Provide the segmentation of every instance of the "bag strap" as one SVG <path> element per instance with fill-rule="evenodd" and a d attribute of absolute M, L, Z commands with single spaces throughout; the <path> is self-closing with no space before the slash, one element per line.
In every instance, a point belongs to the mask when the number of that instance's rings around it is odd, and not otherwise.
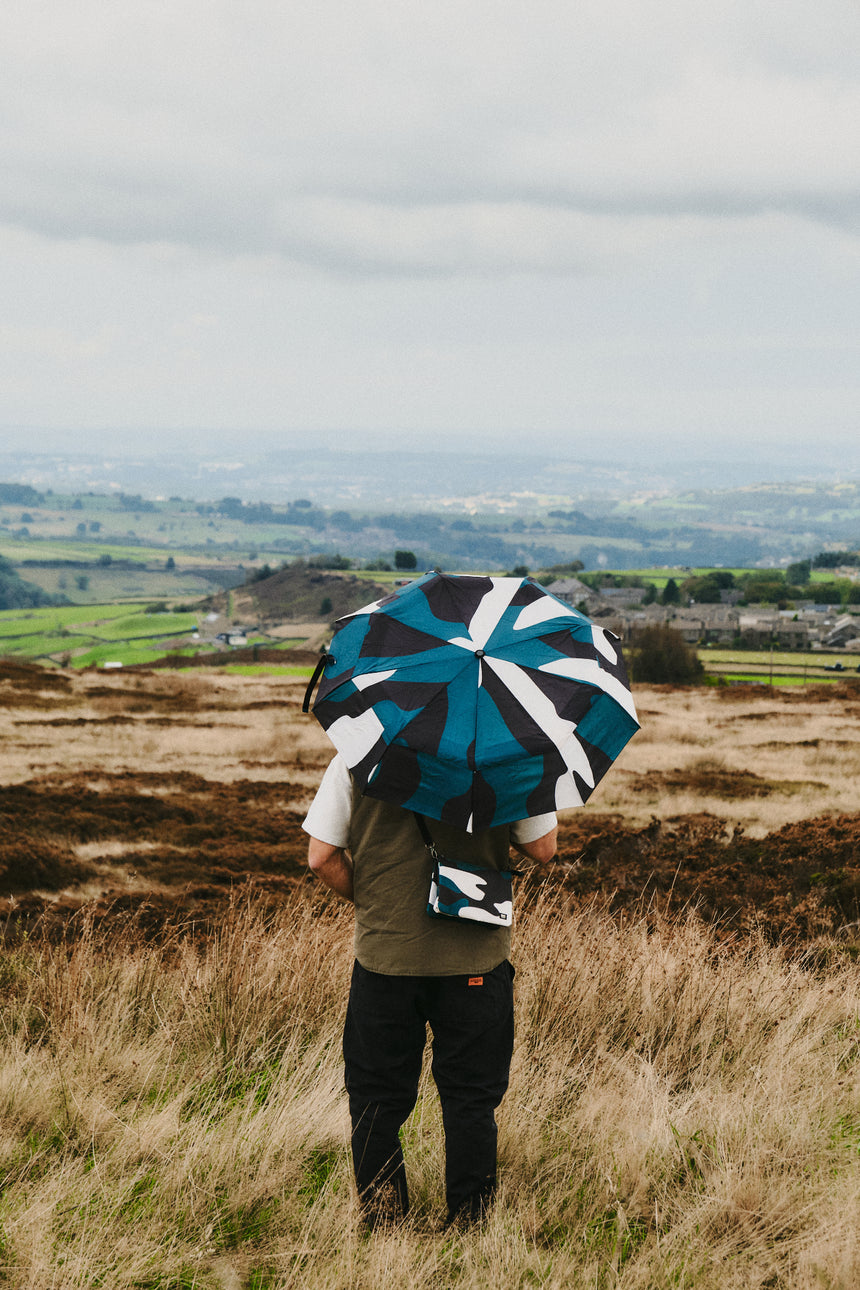
<path fill-rule="evenodd" d="M 302 713 L 308 713 L 313 692 L 327 664 L 336 662 L 335 657 L 323 651 L 317 663 L 307 686 L 302 706 Z"/>
<path fill-rule="evenodd" d="M 435 861 L 438 862 L 440 857 L 425 820 L 423 816 L 414 811 L 412 813 L 417 825 L 425 846 Z"/>
<path fill-rule="evenodd" d="M 444 858 L 439 852 L 430 834 L 426 821 L 423 816 L 414 811 L 412 813 L 422 837 L 425 846 L 428 851 L 437 865 Z M 521 876 L 523 871 L 516 869 L 508 869 L 503 871 L 509 873 L 512 878 Z"/>

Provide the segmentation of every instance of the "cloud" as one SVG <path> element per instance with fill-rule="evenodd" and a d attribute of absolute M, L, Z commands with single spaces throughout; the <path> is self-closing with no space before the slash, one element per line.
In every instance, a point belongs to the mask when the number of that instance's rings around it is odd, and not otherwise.
<path fill-rule="evenodd" d="M 592 441 L 614 447 L 622 436 L 683 445 L 698 432 L 718 447 L 803 440 L 856 441 L 859 157 L 854 142 L 860 109 L 860 10 L 853 0 L 709 0 L 397 0 L 181 0 L 7 0 L 0 18 L 0 423 L 101 429 L 107 440 L 173 444 L 178 426 L 193 433 L 320 433 L 328 446 L 348 429 L 435 443 L 444 435 Z"/>
<path fill-rule="evenodd" d="M 84 0 L 72 7 L 38 0 L 10 7 L 0 51 L 0 142 L 3 158 L 0 222 L 62 240 L 92 238 L 116 245 L 163 243 L 233 255 L 275 256 L 287 267 L 349 274 L 568 273 L 599 268 L 685 230 L 742 222 L 773 211 L 857 232 L 860 164 L 853 142 L 860 113 L 860 70 L 847 51 L 860 30 L 856 7 L 833 0 L 815 6 L 788 0 L 779 9 L 751 0 L 708 6 L 696 0 L 622 0 L 462 2 L 292 0 L 289 6 L 261 0 L 246 5 Z"/>

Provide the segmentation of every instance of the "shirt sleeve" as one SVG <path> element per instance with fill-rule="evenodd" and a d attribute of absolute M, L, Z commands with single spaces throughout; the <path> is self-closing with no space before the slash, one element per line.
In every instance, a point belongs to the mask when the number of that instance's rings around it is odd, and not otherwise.
<path fill-rule="evenodd" d="M 347 766 L 342 757 L 338 753 L 328 767 L 302 826 L 303 830 L 317 840 L 338 848 L 344 848 L 348 845 L 350 820 L 352 811 L 352 784 Z"/>
<path fill-rule="evenodd" d="M 511 838 L 514 843 L 526 844 L 536 841 L 557 826 L 557 817 L 555 812 L 550 812 L 515 822 L 511 826 Z"/>

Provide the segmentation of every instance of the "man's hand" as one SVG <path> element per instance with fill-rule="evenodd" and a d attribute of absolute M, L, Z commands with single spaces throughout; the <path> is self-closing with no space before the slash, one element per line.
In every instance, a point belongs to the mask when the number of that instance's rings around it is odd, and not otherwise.
<path fill-rule="evenodd" d="M 309 868 L 330 889 L 345 899 L 353 902 L 353 868 L 352 861 L 343 848 L 338 848 L 311 837 L 309 843 L 308 860 Z"/>
<path fill-rule="evenodd" d="M 539 838 L 529 843 L 514 843 L 514 849 L 524 856 L 542 865 L 550 863 L 556 855 L 558 830 L 555 826 L 551 831 Z"/>

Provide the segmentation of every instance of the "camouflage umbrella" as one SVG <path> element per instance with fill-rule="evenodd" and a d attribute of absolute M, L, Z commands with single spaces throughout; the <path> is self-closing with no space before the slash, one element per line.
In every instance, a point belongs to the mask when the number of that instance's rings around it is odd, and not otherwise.
<path fill-rule="evenodd" d="M 618 639 L 529 579 L 430 574 L 339 620 L 329 652 L 321 662 L 322 677 L 313 710 L 365 794 L 471 831 L 583 803 L 639 726 Z M 314 681 L 304 701 L 307 710 Z"/>

